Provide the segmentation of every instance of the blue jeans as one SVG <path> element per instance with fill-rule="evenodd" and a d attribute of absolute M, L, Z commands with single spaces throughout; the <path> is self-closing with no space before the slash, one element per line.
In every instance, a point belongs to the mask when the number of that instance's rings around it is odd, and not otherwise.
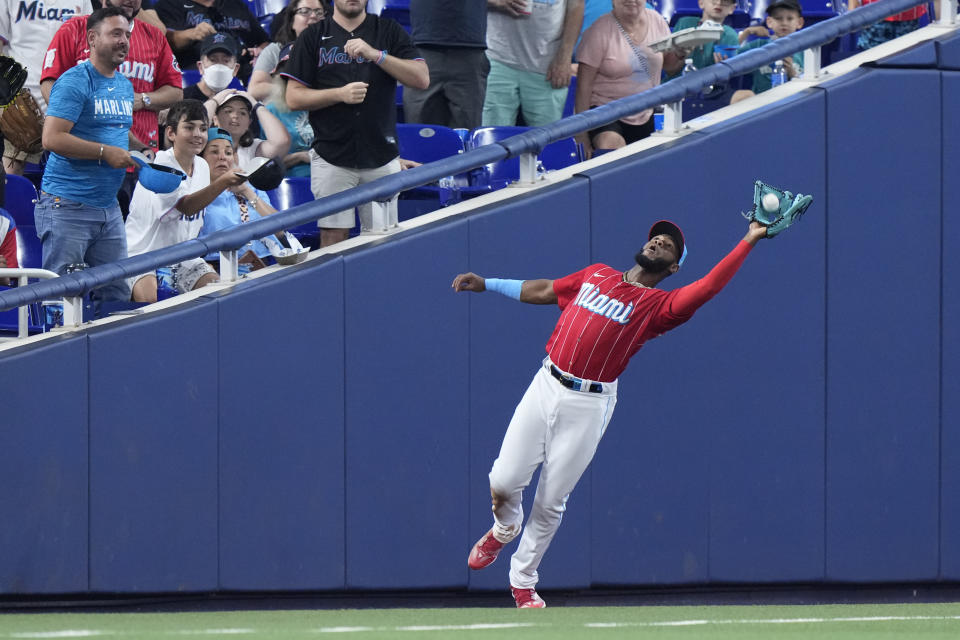
<path fill-rule="evenodd" d="M 126 232 L 119 206 L 115 203 L 108 208 L 94 207 L 69 199 L 42 192 L 35 208 L 35 222 L 37 234 L 42 243 L 42 268 L 64 275 L 67 265 L 79 263 L 95 266 L 116 262 L 127 257 Z M 130 290 L 125 280 L 121 279 L 103 286 L 96 291 L 93 296 L 102 300 L 130 300 Z"/>

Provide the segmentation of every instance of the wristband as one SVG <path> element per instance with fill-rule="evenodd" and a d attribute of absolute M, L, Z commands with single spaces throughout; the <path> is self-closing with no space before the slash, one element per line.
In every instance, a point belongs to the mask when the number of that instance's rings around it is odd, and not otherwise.
<path fill-rule="evenodd" d="M 387 51 L 386 50 L 382 50 L 378 53 L 380 53 L 379 57 L 375 63 L 378 66 L 382 64 L 387 55 Z"/>
<path fill-rule="evenodd" d="M 485 280 L 485 285 L 487 290 L 496 292 L 519 301 L 521 296 L 522 284 L 522 280 L 507 279 L 489 278 Z"/>

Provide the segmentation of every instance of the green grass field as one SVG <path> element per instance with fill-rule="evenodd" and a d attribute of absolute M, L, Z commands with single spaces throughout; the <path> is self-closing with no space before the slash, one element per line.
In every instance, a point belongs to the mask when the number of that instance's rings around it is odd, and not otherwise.
<path fill-rule="evenodd" d="M 352 640 L 393 638 L 494 639 L 510 638 L 563 640 L 567 638 L 614 639 L 624 638 L 757 640 L 815 638 L 839 639 L 936 638 L 955 640 L 960 637 L 960 604 L 889 604 L 879 605 L 763 606 L 716 606 L 570 607 L 520 611 L 507 607 L 500 609 L 487 608 L 242 611 L 187 613 L 94 613 L 0 614 L 0 638 L 73 638 L 96 637 L 151 639 L 233 637 L 248 639 L 287 639 L 336 637 Z"/>

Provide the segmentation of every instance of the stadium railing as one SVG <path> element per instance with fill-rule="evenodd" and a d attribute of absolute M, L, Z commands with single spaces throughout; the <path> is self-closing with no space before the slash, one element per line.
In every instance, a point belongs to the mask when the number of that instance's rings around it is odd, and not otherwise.
<path fill-rule="evenodd" d="M 705 88 L 749 72 L 799 52 L 804 51 L 804 79 L 814 79 L 820 76 L 820 48 L 834 39 L 926 2 L 915 0 L 880 0 L 837 17 L 821 22 L 763 46 L 675 79 L 643 92 L 520 134 L 494 144 L 472 149 L 462 154 L 391 175 L 358 187 L 251 222 L 162 249 L 9 290 L 0 292 L 0 311 L 62 297 L 64 327 L 79 326 L 82 321 L 82 301 L 85 294 L 102 285 L 186 260 L 220 252 L 221 282 L 230 283 L 238 280 L 237 249 L 250 241 L 372 201 L 384 201 L 405 190 L 434 182 L 443 177 L 460 173 L 512 157 L 520 157 L 520 183 L 533 183 L 536 177 L 536 155 L 551 142 L 602 126 L 639 111 L 665 105 L 664 131 L 678 133 L 682 127 L 681 101 Z M 940 0 L 941 13 L 939 24 L 953 26 L 957 21 L 957 0 Z"/>

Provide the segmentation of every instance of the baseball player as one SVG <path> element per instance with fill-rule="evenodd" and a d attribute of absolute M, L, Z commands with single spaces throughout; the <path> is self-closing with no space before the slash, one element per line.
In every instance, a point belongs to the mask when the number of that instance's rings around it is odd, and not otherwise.
<path fill-rule="evenodd" d="M 617 378 L 644 343 L 688 321 L 697 309 L 719 292 L 735 274 L 756 242 L 767 235 L 767 228 L 753 220 L 740 243 L 702 279 L 670 292 L 655 288 L 658 283 L 679 269 L 687 254 L 683 233 L 675 223 L 660 220 L 651 227 L 647 242 L 635 257 L 636 265 L 623 273 L 603 264 L 594 264 L 560 279 L 516 280 L 486 279 L 472 273 L 458 274 L 452 285 L 455 292 L 491 290 L 530 304 L 558 304 L 562 313 L 546 346 L 547 355 L 514 413 L 489 476 L 495 525 L 472 547 L 467 562 L 471 569 L 483 569 L 493 563 L 501 549 L 521 532 L 523 517 L 521 496 L 537 467 L 543 464 L 532 510 L 517 550 L 512 557 L 509 578 L 517 608 L 541 608 L 546 606 L 535 590 L 538 566 L 560 523 L 568 497 L 592 459 L 612 415 L 617 397 Z"/>

